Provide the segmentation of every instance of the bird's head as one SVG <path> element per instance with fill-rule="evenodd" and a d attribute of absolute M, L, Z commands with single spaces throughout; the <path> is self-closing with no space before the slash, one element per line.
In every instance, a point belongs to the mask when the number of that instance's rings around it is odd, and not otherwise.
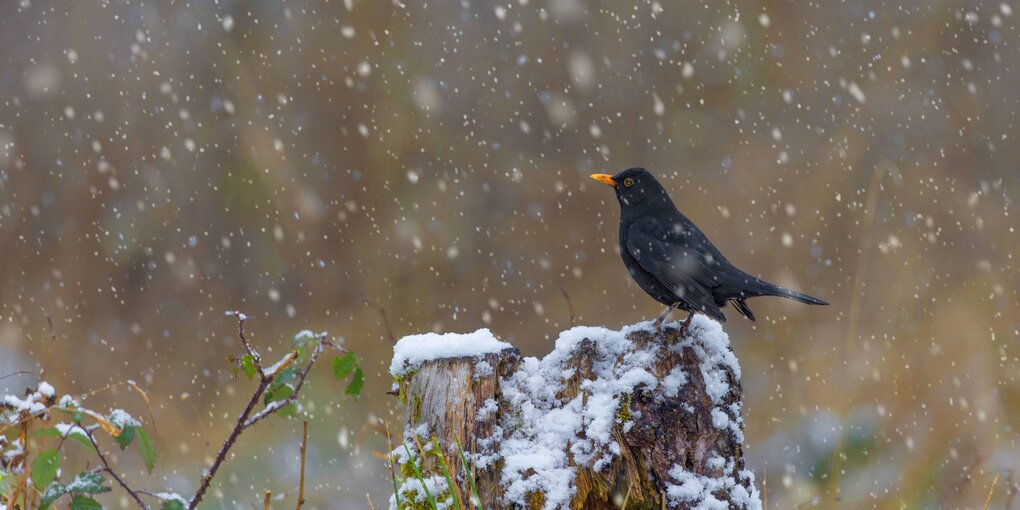
<path fill-rule="evenodd" d="M 616 195 L 623 209 L 628 209 L 643 204 L 642 209 L 646 208 L 651 209 L 658 207 L 673 207 L 673 203 L 664 187 L 660 184 L 650 172 L 643 168 L 635 167 L 620 172 L 615 175 L 603 174 L 591 174 L 591 178 L 612 186 L 615 188 Z"/>

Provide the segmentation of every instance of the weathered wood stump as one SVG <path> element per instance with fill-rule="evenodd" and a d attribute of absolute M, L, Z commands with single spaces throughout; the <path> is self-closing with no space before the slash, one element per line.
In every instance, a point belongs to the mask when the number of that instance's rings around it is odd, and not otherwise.
<path fill-rule="evenodd" d="M 657 337 L 645 323 L 615 331 L 581 326 L 562 333 L 553 352 L 541 359 L 522 357 L 516 348 L 495 339 L 486 329 L 467 335 L 415 335 L 398 341 L 391 370 L 405 418 L 403 441 L 390 454 L 399 469 L 397 476 L 399 502 L 391 497 L 391 508 L 431 508 L 430 495 L 440 508 L 471 508 L 472 481 L 484 509 L 523 508 L 535 509 L 682 508 L 761 508 L 752 473 L 743 468 L 740 369 L 719 324 L 697 315 L 688 336 L 681 339 L 677 327 L 668 327 Z M 467 476 L 458 445 L 462 445 L 471 475 Z M 447 484 L 447 472 L 454 486 Z"/>

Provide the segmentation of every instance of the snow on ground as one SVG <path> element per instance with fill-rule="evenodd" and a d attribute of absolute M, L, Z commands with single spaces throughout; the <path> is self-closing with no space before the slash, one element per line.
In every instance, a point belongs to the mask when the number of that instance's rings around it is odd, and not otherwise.
<path fill-rule="evenodd" d="M 394 348 L 394 354 L 390 368 L 391 375 L 397 377 L 418 369 L 424 362 L 436 359 L 466 357 L 480 357 L 486 354 L 493 353 L 512 348 L 511 344 L 497 340 L 488 329 L 480 329 L 474 332 L 466 334 L 448 333 L 444 334 L 428 333 L 407 336 L 398 341 Z"/>

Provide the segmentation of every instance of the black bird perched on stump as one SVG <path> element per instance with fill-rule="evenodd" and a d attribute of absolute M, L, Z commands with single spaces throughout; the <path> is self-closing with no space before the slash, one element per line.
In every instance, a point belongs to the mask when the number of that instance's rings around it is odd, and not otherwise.
<path fill-rule="evenodd" d="M 743 315 L 752 321 L 756 319 L 745 300 L 759 296 L 778 296 L 813 305 L 829 305 L 824 301 L 765 281 L 745 273 L 730 263 L 697 226 L 677 209 L 665 188 L 644 168 L 630 168 L 615 175 L 593 174 L 592 178 L 614 187 L 621 209 L 619 242 L 624 263 L 633 278 L 645 292 L 669 308 L 654 322 L 657 331 L 676 307 L 689 313 L 680 330 L 685 336 L 694 313 L 702 313 L 722 322 L 727 319 L 720 309 L 730 302 Z"/>

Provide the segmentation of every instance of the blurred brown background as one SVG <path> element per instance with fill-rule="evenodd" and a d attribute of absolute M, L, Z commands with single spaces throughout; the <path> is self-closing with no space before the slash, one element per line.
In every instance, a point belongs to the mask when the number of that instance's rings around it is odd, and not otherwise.
<path fill-rule="evenodd" d="M 228 308 L 246 311 L 255 342 L 279 356 L 299 329 L 325 329 L 346 339 L 367 368 L 366 395 L 353 402 L 320 366 L 305 397 L 311 418 L 310 507 L 347 508 L 383 507 L 391 489 L 384 462 L 370 455 L 387 443 L 365 424 L 380 418 L 398 426 L 387 370 L 391 346 L 382 310 L 394 335 L 488 327 L 530 355 L 543 355 L 570 321 L 568 297 L 579 323 L 616 327 L 657 316 L 661 308 L 632 283 L 616 253 L 618 208 L 610 191 L 586 175 L 645 165 L 665 182 L 679 205 L 739 267 L 834 302 L 828 309 L 764 299 L 751 303 L 762 320 L 752 325 L 730 310 L 727 328 L 743 367 L 749 463 L 772 508 L 970 508 L 982 506 L 997 473 L 991 508 L 1006 507 L 1020 462 L 1020 395 L 1016 191 L 1020 181 L 1016 91 L 1020 83 L 1018 19 L 1010 2 L 584 2 L 580 0 L 449 1 L 7 1 L 0 8 L 0 370 L 43 369 L 59 391 L 77 393 L 126 379 L 138 380 L 154 398 L 161 458 L 155 477 L 142 477 L 136 455 L 119 454 L 119 462 L 142 487 L 191 493 L 250 390 L 248 382 L 231 380 L 227 356 L 240 352 Z M 300 422 L 275 418 L 243 438 L 207 508 L 258 508 L 265 489 L 295 497 Z M 144 417 L 144 404 L 129 392 L 114 390 L 91 402 L 100 408 L 112 401 Z M 8 391 L 34 384 L 35 375 L 0 380 Z"/>

